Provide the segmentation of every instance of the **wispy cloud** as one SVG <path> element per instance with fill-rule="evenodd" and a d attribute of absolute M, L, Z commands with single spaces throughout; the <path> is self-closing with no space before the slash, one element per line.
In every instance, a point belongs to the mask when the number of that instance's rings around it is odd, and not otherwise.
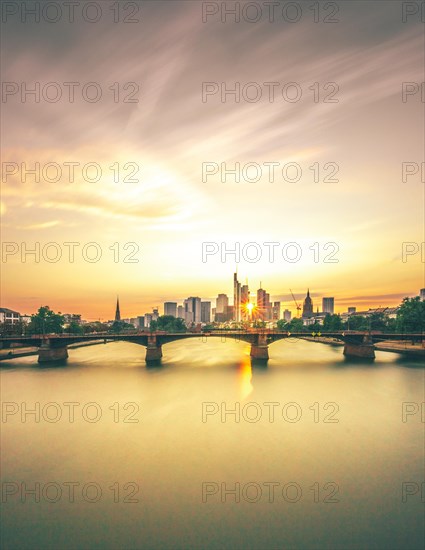
<path fill-rule="evenodd" d="M 77 82 L 75 102 L 19 101 L 19 93 L 4 104 L 2 126 L 3 162 L 33 163 L 96 162 L 102 167 L 102 181 L 88 182 L 77 176 L 75 181 L 35 182 L 30 175 L 24 183 L 18 173 L 2 185 L 2 213 L 6 237 L 30 241 L 39 238 L 137 240 L 152 251 L 143 269 L 144 283 L 156 295 L 162 295 L 158 275 L 163 270 L 184 282 L 176 291 L 183 296 L 190 284 L 211 276 L 211 266 L 203 264 L 199 252 L 204 239 L 231 244 L 236 241 L 298 240 L 303 246 L 303 267 L 271 264 L 261 267 L 277 295 L 287 288 L 334 288 L 342 297 L 355 287 L 375 300 L 399 299 L 398 288 L 412 289 L 421 284 L 421 265 L 400 264 L 400 240 L 422 240 L 423 195 L 421 185 L 400 183 L 400 163 L 404 160 L 423 161 L 423 103 L 401 103 L 401 82 L 424 81 L 424 40 L 422 23 L 401 24 L 398 3 L 341 1 L 341 22 L 336 25 L 316 24 L 306 17 L 297 24 L 274 23 L 202 24 L 200 2 L 143 2 L 143 16 L 139 25 L 115 25 L 105 19 L 94 25 L 7 25 L 2 41 L 2 80 L 32 85 L 54 83 Z M 257 184 L 214 181 L 202 182 L 201 163 L 271 162 L 298 162 L 302 169 L 302 181 L 292 184 L 279 179 L 272 184 L 263 177 Z M 202 102 L 202 82 L 214 82 L 228 89 L 254 81 L 263 92 L 259 102 L 221 101 L 219 93 Z M 315 242 L 338 241 L 341 262 L 338 266 L 308 263 L 309 247 Z M 313 182 L 311 166 L 332 161 L 339 165 L 338 183 Z M 115 183 L 110 166 L 130 162 L 140 165 L 137 183 Z M 82 100 L 81 89 L 87 82 L 98 82 L 103 95 L 96 104 Z M 282 87 L 296 81 L 303 95 L 295 104 L 282 99 Z M 133 81 L 139 86 L 138 103 L 123 103 L 124 85 Z M 332 81 L 338 85 L 337 103 L 323 103 L 323 85 Z M 68 284 L 90 284 L 97 279 L 78 272 Z M 133 270 L 128 286 L 138 295 L 141 273 Z M 266 82 L 277 82 L 275 101 L 270 103 Z M 7 281 L 15 294 L 19 292 L 16 271 Z M 121 101 L 115 102 L 111 85 L 119 83 Z M 319 82 L 320 101 L 313 101 L 313 84 Z M 375 283 L 385 275 L 382 291 Z M 360 275 L 373 265 L 367 279 Z M 41 278 L 36 293 L 43 295 Z M 250 266 L 256 277 L 259 265 Z"/>

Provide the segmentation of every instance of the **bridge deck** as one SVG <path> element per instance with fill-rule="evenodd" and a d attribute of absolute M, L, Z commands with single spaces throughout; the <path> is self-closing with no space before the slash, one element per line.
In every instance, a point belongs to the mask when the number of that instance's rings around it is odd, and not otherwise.
<path fill-rule="evenodd" d="M 348 339 L 360 339 L 367 336 L 374 341 L 399 340 L 416 340 L 425 338 L 425 333 L 421 332 L 397 333 L 384 333 L 376 331 L 357 331 L 313 332 L 293 332 L 262 329 L 254 330 L 221 330 L 206 332 L 179 332 L 169 333 L 161 331 L 153 332 L 138 331 L 121 333 L 97 333 L 82 335 L 68 334 L 70 333 L 35 335 L 9 336 L 0 336 L 0 343 L 26 343 L 36 345 L 48 340 L 52 343 L 56 342 L 72 343 L 99 339 L 136 341 L 138 343 L 149 339 L 156 338 L 160 341 L 170 341 L 189 338 L 214 337 L 226 337 L 234 339 L 249 339 L 253 337 L 266 337 L 270 342 L 285 338 L 322 337 L 334 338 L 344 341 Z"/>

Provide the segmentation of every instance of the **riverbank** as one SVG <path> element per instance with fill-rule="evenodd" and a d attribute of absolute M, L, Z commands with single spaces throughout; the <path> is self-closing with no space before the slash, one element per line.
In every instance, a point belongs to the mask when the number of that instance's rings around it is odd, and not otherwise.
<path fill-rule="evenodd" d="M 23 357 L 38 355 L 38 347 L 27 347 L 25 348 L 20 348 L 6 349 L 0 350 L 0 361 L 5 360 Z M 86 347 L 105 343 L 104 339 L 100 340 L 96 340 L 87 342 L 76 343 L 68 345 L 68 349 L 75 349 L 81 347 Z"/>
<path fill-rule="evenodd" d="M 409 356 L 420 357 L 425 358 L 425 348 L 422 343 L 418 343 L 412 344 L 411 341 L 386 341 L 373 344 L 375 349 L 375 350 L 401 354 Z M 313 337 L 307 336 L 302 338 L 303 339 L 312 342 L 316 342 L 336 346 L 343 346 L 344 342 L 338 340 L 333 338 L 323 337 Z"/>
<path fill-rule="evenodd" d="M 324 337 L 317 337 L 305 336 L 307 337 L 302 337 L 303 340 L 307 340 L 307 341 L 323 343 L 334 346 L 343 346 L 344 342 L 334 338 Z"/>
<path fill-rule="evenodd" d="M 417 343 L 413 345 L 410 341 L 386 341 L 375 344 L 375 349 L 381 351 L 386 351 L 394 353 L 398 353 L 411 356 L 421 357 L 425 357 L 425 349 L 421 343 Z"/>

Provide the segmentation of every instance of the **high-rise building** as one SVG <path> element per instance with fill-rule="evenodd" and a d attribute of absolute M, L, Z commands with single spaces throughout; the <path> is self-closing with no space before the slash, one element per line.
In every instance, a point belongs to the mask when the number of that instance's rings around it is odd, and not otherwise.
<path fill-rule="evenodd" d="M 164 305 L 164 315 L 173 316 L 173 317 L 177 317 L 177 303 L 175 302 L 165 302 Z"/>
<path fill-rule="evenodd" d="M 273 320 L 278 320 L 282 317 L 280 317 L 281 308 L 281 304 L 279 301 L 273 303 Z"/>
<path fill-rule="evenodd" d="M 179 305 L 177 309 L 177 317 L 181 319 L 184 319 L 185 317 L 184 307 L 183 305 Z"/>
<path fill-rule="evenodd" d="M 144 329 L 142 328 L 144 328 L 144 324 L 145 320 L 144 316 L 139 316 L 137 317 L 138 323 L 138 328 Z"/>
<path fill-rule="evenodd" d="M 425 288 L 421 288 L 423 289 L 420 289 L 420 297 L 421 301 L 425 301 Z"/>
<path fill-rule="evenodd" d="M 266 300 L 266 292 L 265 290 L 261 288 L 261 284 L 260 283 L 260 287 L 257 291 L 257 306 L 256 310 L 257 316 L 259 319 L 264 320 L 265 316 Z"/>
<path fill-rule="evenodd" d="M 158 320 L 159 315 L 159 311 L 158 308 L 153 308 L 152 319 L 153 320 Z"/>
<path fill-rule="evenodd" d="M 119 298 L 117 297 L 116 309 L 115 316 L 115 321 L 119 321 L 121 320 L 120 309 L 119 302 Z"/>
<path fill-rule="evenodd" d="M 242 305 L 249 302 L 250 294 L 248 285 L 246 284 L 247 285 L 242 285 L 241 290 L 241 303 Z"/>
<path fill-rule="evenodd" d="M 308 290 L 307 295 L 304 301 L 303 307 L 302 318 L 309 318 L 313 317 L 313 304 L 312 300 L 310 296 L 309 289 Z"/>
<path fill-rule="evenodd" d="M 151 323 L 153 319 L 153 315 L 152 314 L 146 313 L 144 316 L 144 326 L 145 328 L 149 328 Z"/>
<path fill-rule="evenodd" d="M 213 319 L 217 322 L 225 322 L 229 321 L 232 317 L 233 308 L 229 306 L 229 300 L 227 294 L 219 294 L 216 300 L 216 306 L 214 315 Z"/>
<path fill-rule="evenodd" d="M 227 309 L 229 304 L 229 300 L 227 295 L 225 294 L 219 294 L 216 300 L 216 314 L 222 314 L 227 313 Z"/>
<path fill-rule="evenodd" d="M 250 314 L 249 310 L 248 310 L 247 306 L 250 301 L 250 294 L 248 285 L 246 284 L 241 287 L 241 320 L 249 320 Z"/>
<path fill-rule="evenodd" d="M 201 301 L 201 322 L 206 323 L 210 323 L 211 319 L 211 302 L 203 301 Z"/>
<path fill-rule="evenodd" d="M 228 306 L 225 314 L 224 315 L 224 320 L 226 321 L 230 321 L 234 319 L 234 306 Z"/>
<path fill-rule="evenodd" d="M 273 319 L 273 306 L 271 301 L 270 300 L 270 294 L 266 292 L 266 301 L 265 320 L 267 320 L 268 321 Z"/>
<path fill-rule="evenodd" d="M 196 323 L 201 323 L 201 299 L 198 297 L 190 297 L 184 301 L 185 315 L 185 321 L 187 324 Z"/>
<path fill-rule="evenodd" d="M 291 319 L 292 315 L 290 310 L 286 309 L 285 308 L 283 315 L 283 319 L 287 322 L 289 322 Z"/>
<path fill-rule="evenodd" d="M 233 312 L 233 317 L 234 321 L 239 322 L 241 319 L 240 313 L 241 311 L 241 285 L 237 278 L 237 274 L 235 271 L 233 281 L 234 285 L 234 289 Z"/>
<path fill-rule="evenodd" d="M 273 307 L 270 301 L 270 295 L 262 288 L 260 282 L 260 287 L 257 291 L 257 300 L 256 317 L 261 320 L 267 321 L 273 319 Z"/>
<path fill-rule="evenodd" d="M 323 313 L 334 314 L 334 297 L 323 297 L 322 302 L 322 311 Z"/>

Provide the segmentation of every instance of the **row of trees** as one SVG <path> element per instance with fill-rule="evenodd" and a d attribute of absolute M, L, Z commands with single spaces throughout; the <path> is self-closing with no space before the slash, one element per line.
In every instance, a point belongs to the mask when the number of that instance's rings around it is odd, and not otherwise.
<path fill-rule="evenodd" d="M 389 333 L 396 332 L 400 333 L 417 332 L 425 332 L 425 301 L 421 301 L 419 297 L 413 298 L 405 298 L 398 309 L 396 318 L 390 318 L 383 313 L 373 313 L 367 316 L 350 316 L 345 323 L 339 315 L 327 315 L 324 319 L 323 326 L 316 322 L 307 327 L 303 325 L 303 321 L 299 318 L 295 318 L 288 322 L 280 319 L 277 323 L 278 330 L 288 330 L 292 332 L 331 332 L 343 330 L 370 331 L 380 331 Z"/>
<path fill-rule="evenodd" d="M 60 313 L 56 313 L 47 306 L 41 306 L 37 312 L 31 316 L 30 322 L 26 324 L 21 321 L 17 323 L 0 323 L 0 333 L 3 335 L 21 335 L 58 334 L 65 333 L 78 334 L 87 334 L 101 332 L 107 332 L 112 329 L 108 324 L 99 322 L 88 323 L 81 325 L 74 321 L 67 325 L 65 321 L 65 317 Z"/>
<path fill-rule="evenodd" d="M 134 326 L 123 321 L 116 321 L 111 325 L 99 322 L 94 322 L 82 324 L 72 321 L 68 324 L 65 323 L 65 317 L 59 313 L 52 311 L 49 306 L 41 306 L 36 314 L 32 314 L 30 323 L 26 324 L 22 322 L 14 323 L 0 323 L 0 334 L 6 336 L 19 335 L 59 334 L 66 333 L 78 335 L 109 332 L 110 333 L 118 333 L 132 331 L 136 330 Z M 185 332 L 187 329 L 183 319 L 177 319 L 171 316 L 160 316 L 157 321 L 151 321 L 150 331 L 162 330 L 169 332 Z"/>
<path fill-rule="evenodd" d="M 187 328 L 183 319 L 174 317 L 169 315 L 165 315 L 163 316 L 159 316 L 157 320 L 151 321 L 150 326 L 150 330 L 154 331 L 158 330 L 170 332 L 186 332 Z"/>

